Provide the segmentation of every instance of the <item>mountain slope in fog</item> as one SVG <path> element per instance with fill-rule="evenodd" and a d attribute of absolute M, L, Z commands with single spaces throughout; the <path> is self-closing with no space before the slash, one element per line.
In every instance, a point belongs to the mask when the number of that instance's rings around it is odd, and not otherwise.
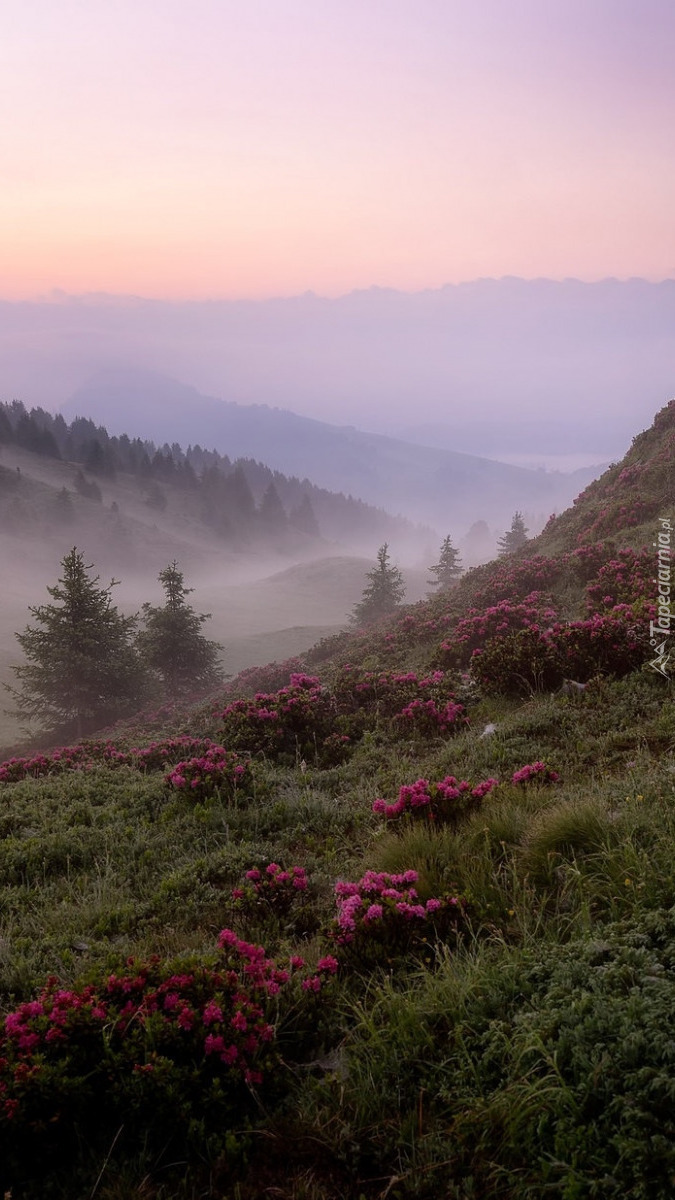
<path fill-rule="evenodd" d="M 568 475 L 530 470 L 442 448 L 418 445 L 348 427 L 332 425 L 280 409 L 259 405 L 246 406 L 202 395 L 195 389 L 155 373 L 130 369 L 110 369 L 91 378 L 61 409 L 67 419 L 84 416 L 106 425 L 111 431 L 162 441 L 213 447 L 232 458 L 251 457 L 294 477 L 308 478 L 326 488 L 351 494 L 365 501 L 444 531 L 449 528 L 462 533 L 479 518 L 504 529 L 516 509 L 545 517 L 566 506 L 597 472 L 591 469 Z"/>

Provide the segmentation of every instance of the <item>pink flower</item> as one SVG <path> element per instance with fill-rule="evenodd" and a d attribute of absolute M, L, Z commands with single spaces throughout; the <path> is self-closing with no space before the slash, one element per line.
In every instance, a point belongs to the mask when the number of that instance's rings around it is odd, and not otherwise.
<path fill-rule="evenodd" d="M 207 1026 L 217 1021 L 222 1021 L 223 1017 L 222 1009 L 212 1000 L 207 1002 L 204 1008 L 202 1018 L 204 1026 Z"/>
<path fill-rule="evenodd" d="M 338 967 L 338 961 L 334 956 L 329 955 L 320 959 L 317 965 L 317 970 L 327 972 L 331 974 L 336 974 Z"/>

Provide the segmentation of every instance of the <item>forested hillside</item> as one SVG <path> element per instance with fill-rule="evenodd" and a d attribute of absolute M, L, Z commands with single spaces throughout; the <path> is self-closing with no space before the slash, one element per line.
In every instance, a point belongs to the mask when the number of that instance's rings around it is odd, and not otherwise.
<path fill-rule="evenodd" d="M 230 458 L 195 444 L 182 449 L 177 443 L 161 446 L 136 438 L 109 436 L 106 429 L 80 417 L 68 424 L 60 414 L 54 415 L 38 408 L 28 411 L 19 401 L 0 405 L 0 448 L 17 447 L 48 459 L 75 464 L 72 476 L 56 498 L 35 499 L 32 503 L 22 495 L 21 480 L 0 461 L 0 514 L 4 527 L 25 533 L 41 521 L 47 508 L 52 508 L 52 521 L 66 523 L 80 507 L 78 497 L 98 504 L 105 499 L 106 486 L 121 476 L 134 481 L 136 490 L 148 510 L 157 514 L 174 509 L 202 525 L 206 533 L 215 534 L 225 546 L 241 549 L 271 542 L 290 552 L 304 544 L 303 539 L 321 537 L 331 541 L 370 548 L 379 539 L 395 537 L 411 542 L 418 533 L 412 524 L 351 496 L 327 491 L 304 478 L 288 477 L 254 460 Z"/>

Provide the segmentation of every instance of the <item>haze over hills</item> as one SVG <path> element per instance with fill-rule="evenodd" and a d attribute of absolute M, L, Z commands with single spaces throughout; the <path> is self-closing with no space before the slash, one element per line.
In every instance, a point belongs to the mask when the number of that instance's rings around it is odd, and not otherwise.
<path fill-rule="evenodd" d="M 160 603 L 162 595 L 157 573 L 176 558 L 189 586 L 196 588 L 196 608 L 213 613 L 208 635 L 223 645 L 224 670 L 233 674 L 245 667 L 298 654 L 342 626 L 361 595 L 379 543 L 390 538 L 420 555 L 424 532 L 375 508 L 285 478 L 256 463 L 234 465 L 207 455 L 205 485 L 178 455 L 169 472 L 168 456 L 123 438 L 119 443 L 84 421 L 71 430 L 45 413 L 65 449 L 61 458 L 54 434 L 36 453 L 16 439 L 40 442 L 41 422 L 16 406 L 0 406 L 0 553 L 12 569 L 5 574 L 0 611 L 0 684 L 12 681 L 11 667 L 21 656 L 13 635 L 29 622 L 29 606 L 49 602 L 46 589 L 57 581 L 61 560 L 75 544 L 105 583 L 112 577 L 121 581 L 113 599 L 127 613 L 137 612 L 145 601 Z M 427 571 L 405 567 L 407 595 L 413 601 L 426 593 Z M 19 728 L 3 714 L 0 703 L 0 740 L 16 737 Z M 266 511 L 265 498 L 272 483 L 284 498 L 286 510 L 276 491 L 278 509 Z M 113 458 L 115 449 L 138 461 L 137 471 Z M 227 484 L 241 472 L 244 490 L 227 492 Z M 426 547 L 431 562 L 436 549 L 431 538 Z M 240 514 L 236 503 L 243 498 L 250 507 Z M 316 523 L 314 530 L 302 527 L 308 516 Z M 304 505 L 292 506 L 300 495 L 308 502 Z M 1 425 L 9 410 L 13 423 Z M 51 431 L 46 423 L 41 431 L 47 439 Z M 326 535 L 322 537 L 314 507 Z M 344 540 L 334 537 L 341 528 Z"/>
<path fill-rule="evenodd" d="M 516 508 L 529 512 L 531 524 L 541 525 L 551 511 L 565 508 L 600 468 L 580 470 L 569 475 L 530 470 L 437 447 L 418 445 L 349 427 L 337 426 L 264 405 L 241 405 L 202 395 L 192 388 L 154 372 L 130 368 L 102 371 L 79 388 L 61 410 L 67 419 L 85 416 L 115 432 L 181 444 L 213 447 L 232 458 L 251 457 L 298 478 L 308 477 L 330 490 L 346 492 L 392 512 L 462 535 L 478 519 L 504 530 Z"/>
<path fill-rule="evenodd" d="M 68 296 L 60 292 L 40 302 L 0 304 L 0 373 L 6 398 L 57 409 L 95 372 L 115 366 L 141 367 L 189 381 L 200 392 L 243 404 L 268 404 L 327 421 L 417 439 L 415 430 L 433 428 L 446 447 L 482 456 L 535 454 L 554 460 L 582 453 L 603 462 L 620 456 L 631 436 L 673 392 L 673 330 L 675 326 L 675 281 L 605 280 L 594 282 L 486 278 L 416 293 L 374 288 L 329 300 L 312 294 L 267 301 L 168 302 L 111 295 Z"/>

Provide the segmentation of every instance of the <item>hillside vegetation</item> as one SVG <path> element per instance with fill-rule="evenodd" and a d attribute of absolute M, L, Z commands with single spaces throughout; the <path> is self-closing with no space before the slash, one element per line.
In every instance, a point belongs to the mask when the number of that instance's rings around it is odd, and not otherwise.
<path fill-rule="evenodd" d="M 522 550 L 467 573 L 456 586 L 368 629 L 328 636 L 300 658 L 245 672 L 193 708 L 167 705 L 76 744 L 22 755 L 0 765 L 0 995 L 5 1019 L 0 1048 L 0 1170 L 11 1199 L 53 1197 L 332 1200 L 534 1200 L 540 1197 L 667 1200 L 675 1177 L 673 1037 L 675 1033 L 675 714 L 666 630 L 664 653 L 650 644 L 650 622 L 667 624 L 655 581 L 670 568 L 675 468 L 675 402 L 671 402 L 625 457 Z"/>

